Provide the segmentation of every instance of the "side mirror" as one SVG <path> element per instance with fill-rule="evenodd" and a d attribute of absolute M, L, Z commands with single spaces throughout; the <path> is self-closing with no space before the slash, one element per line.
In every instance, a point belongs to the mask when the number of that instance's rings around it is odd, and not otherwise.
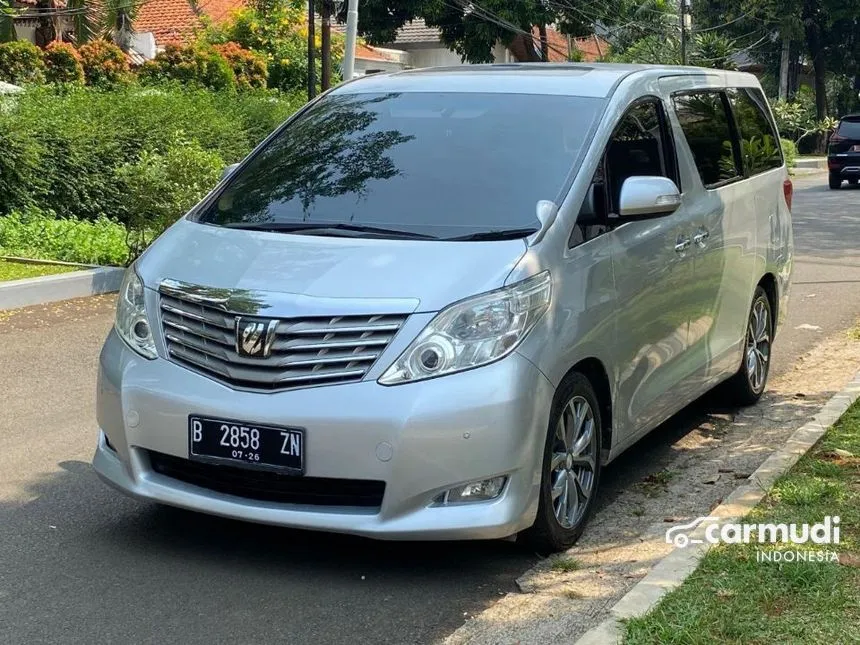
<path fill-rule="evenodd" d="M 634 176 L 625 180 L 621 189 L 619 203 L 619 217 L 624 218 L 646 218 L 667 215 L 676 211 L 681 203 L 681 195 L 679 189 L 673 181 L 667 178 L 658 176 Z"/>
<path fill-rule="evenodd" d="M 238 163 L 234 163 L 224 168 L 221 175 L 221 179 L 222 181 L 226 178 L 233 173 L 240 164 Z"/>

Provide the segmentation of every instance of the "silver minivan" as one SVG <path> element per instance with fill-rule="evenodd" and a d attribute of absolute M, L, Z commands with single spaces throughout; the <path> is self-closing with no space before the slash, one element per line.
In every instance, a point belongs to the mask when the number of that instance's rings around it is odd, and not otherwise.
<path fill-rule="evenodd" d="M 683 67 L 514 64 L 420 70 L 376 75 L 344 84 L 305 106 L 224 177 L 212 192 L 157 240 L 128 270 L 119 295 L 116 323 L 101 351 L 97 415 L 100 431 L 93 467 L 106 482 L 137 498 L 254 522 L 391 539 L 493 539 L 520 534 L 543 551 L 563 549 L 578 539 L 595 504 L 602 467 L 670 416 L 718 384 L 731 403 L 752 404 L 765 390 L 774 336 L 786 310 L 793 251 L 790 211 L 792 191 L 772 115 L 756 78 L 748 74 Z"/>

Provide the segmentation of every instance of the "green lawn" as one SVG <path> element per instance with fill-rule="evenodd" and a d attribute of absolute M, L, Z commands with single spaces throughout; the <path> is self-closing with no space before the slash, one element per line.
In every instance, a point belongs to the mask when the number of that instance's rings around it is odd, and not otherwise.
<path fill-rule="evenodd" d="M 825 515 L 840 516 L 841 542 L 837 545 L 803 545 L 795 548 L 802 550 L 830 551 L 839 553 L 839 562 L 757 562 L 757 548 L 773 549 L 770 545 L 724 545 L 713 548 L 683 585 L 666 596 L 651 613 L 627 623 L 625 642 L 629 645 L 649 644 L 760 643 L 860 643 L 860 403 L 857 403 L 788 474 L 779 480 L 772 491 L 748 517 L 746 522 L 811 523 L 821 522 Z"/>
<path fill-rule="evenodd" d="M 0 260 L 0 282 L 67 272 L 76 270 L 80 270 L 80 267 L 55 265 L 46 265 L 12 262 L 4 260 Z"/>

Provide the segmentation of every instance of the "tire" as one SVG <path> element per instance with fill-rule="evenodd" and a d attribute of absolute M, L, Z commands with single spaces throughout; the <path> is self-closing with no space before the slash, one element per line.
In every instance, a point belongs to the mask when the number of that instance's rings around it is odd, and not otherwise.
<path fill-rule="evenodd" d="M 572 373 L 563 380 L 554 398 L 544 449 L 539 506 L 535 523 L 521 535 L 525 542 L 540 553 L 551 553 L 567 549 L 576 542 L 581 535 L 593 510 L 598 490 L 601 471 L 600 457 L 602 424 L 599 401 L 589 380 L 580 373 Z M 553 497 L 553 487 L 561 482 L 556 491 L 565 491 Z M 576 504 L 574 508 L 571 494 L 575 494 Z M 577 450 L 577 440 L 582 442 Z M 576 423 L 580 416 L 583 422 Z M 566 428 L 564 433 L 558 428 Z"/>
<path fill-rule="evenodd" d="M 831 174 L 829 177 L 829 189 L 841 189 L 842 180 L 840 176 L 835 176 Z"/>
<path fill-rule="evenodd" d="M 753 405 L 760 399 L 766 387 L 769 372 L 773 334 L 773 319 L 771 306 L 766 293 L 762 287 L 757 286 L 745 327 L 744 348 L 741 365 L 738 371 L 726 384 L 731 402 L 741 406 Z M 761 315 L 765 316 L 763 326 L 760 322 Z"/>

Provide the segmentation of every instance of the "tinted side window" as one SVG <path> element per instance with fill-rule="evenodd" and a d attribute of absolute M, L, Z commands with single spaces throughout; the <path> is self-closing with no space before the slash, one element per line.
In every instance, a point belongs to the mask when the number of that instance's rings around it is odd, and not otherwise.
<path fill-rule="evenodd" d="M 709 189 L 741 176 L 740 169 L 724 94 L 716 91 L 703 91 L 677 94 L 673 96 L 674 106 L 681 126 L 694 158 L 697 169 L 704 185 Z"/>
<path fill-rule="evenodd" d="M 632 106 L 622 118 L 614 131 L 595 174 L 569 241 L 570 247 L 594 238 L 610 229 L 610 213 L 617 213 L 621 189 L 625 180 L 634 176 L 665 176 L 677 182 L 677 169 L 674 146 L 668 132 L 664 111 L 661 102 L 649 99 Z"/>
<path fill-rule="evenodd" d="M 606 153 L 606 160 L 611 206 L 616 209 L 623 183 L 627 178 L 635 176 L 663 176 L 674 179 L 673 165 L 670 161 L 664 133 L 662 129 L 661 108 L 657 101 L 648 101 L 633 106 L 622 119 L 614 132 Z"/>
<path fill-rule="evenodd" d="M 747 175 L 755 175 L 773 169 L 781 167 L 783 162 L 779 139 L 773 126 L 766 114 L 764 99 L 759 91 L 745 88 L 728 90 L 739 131 L 742 156 Z"/>

